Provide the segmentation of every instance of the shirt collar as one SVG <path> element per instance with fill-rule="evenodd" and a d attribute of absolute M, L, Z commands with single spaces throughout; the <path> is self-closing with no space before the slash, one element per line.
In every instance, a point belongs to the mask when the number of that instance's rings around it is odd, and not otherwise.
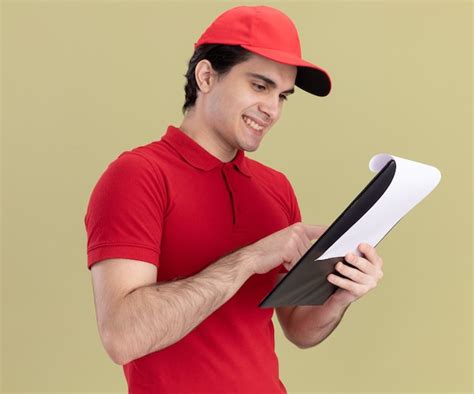
<path fill-rule="evenodd" d="M 227 164 L 211 154 L 180 129 L 169 124 L 165 135 L 160 139 L 169 145 L 187 162 L 194 167 L 203 170 L 208 171 Z M 248 159 L 246 158 L 243 150 L 239 149 L 233 160 L 229 162 L 233 164 L 234 168 L 238 169 L 240 173 L 248 177 L 251 177 L 248 166 Z"/>

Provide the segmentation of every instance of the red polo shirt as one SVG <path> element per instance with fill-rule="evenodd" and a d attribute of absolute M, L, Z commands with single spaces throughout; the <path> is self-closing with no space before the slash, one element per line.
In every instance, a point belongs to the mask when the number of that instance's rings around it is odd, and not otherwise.
<path fill-rule="evenodd" d="M 164 136 L 158 141 L 124 152 L 110 164 L 100 178 L 91 195 L 85 219 L 87 237 L 88 269 L 95 263 L 108 258 L 125 258 L 139 260 L 158 266 L 157 281 L 166 281 L 194 275 L 226 254 L 252 243 L 301 219 L 296 197 L 287 178 L 281 173 L 245 156 L 240 149 L 234 159 L 226 163 L 213 156 L 177 127 L 169 126 Z M 274 349 L 273 308 L 258 308 L 259 303 L 274 286 L 277 273 L 285 270 L 282 265 L 263 275 L 254 275 L 246 281 L 235 295 L 186 336 L 173 345 L 135 360 L 123 366 L 130 393 L 142 394 L 215 393 L 285 393 L 285 387 L 279 379 L 278 362 Z"/>

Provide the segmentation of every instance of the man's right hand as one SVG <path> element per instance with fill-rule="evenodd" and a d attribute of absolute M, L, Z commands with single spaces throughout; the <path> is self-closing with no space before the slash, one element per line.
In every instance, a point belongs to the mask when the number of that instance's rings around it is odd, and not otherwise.
<path fill-rule="evenodd" d="M 282 264 L 289 270 L 293 267 L 312 245 L 312 241 L 318 239 L 326 230 L 329 226 L 319 225 L 311 225 L 298 222 L 272 234 L 244 248 L 246 252 L 251 254 L 254 258 L 251 259 L 252 266 L 250 268 L 252 274 L 263 274 Z"/>

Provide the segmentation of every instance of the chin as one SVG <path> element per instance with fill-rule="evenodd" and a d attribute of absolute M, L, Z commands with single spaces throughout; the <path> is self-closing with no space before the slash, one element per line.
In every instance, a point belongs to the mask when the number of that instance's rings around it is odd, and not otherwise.
<path fill-rule="evenodd" d="M 255 145 L 253 145 L 241 144 L 240 147 L 241 150 L 248 152 L 252 152 L 256 151 L 259 147 L 259 144 Z"/>

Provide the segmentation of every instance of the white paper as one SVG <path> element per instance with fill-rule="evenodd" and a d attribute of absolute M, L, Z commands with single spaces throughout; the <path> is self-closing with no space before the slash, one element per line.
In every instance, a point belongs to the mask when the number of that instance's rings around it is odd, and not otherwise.
<path fill-rule="evenodd" d="M 396 161 L 396 171 L 391 183 L 384 193 L 378 200 L 365 214 L 315 261 L 336 257 L 345 256 L 349 251 L 359 256 L 363 255 L 357 248 L 360 243 L 365 242 L 375 247 L 399 220 L 431 192 L 440 182 L 441 174 L 439 170 L 433 166 L 413 161 L 387 154 L 382 153 L 372 157 L 369 163 L 369 169 L 376 174 L 392 159 Z"/>

